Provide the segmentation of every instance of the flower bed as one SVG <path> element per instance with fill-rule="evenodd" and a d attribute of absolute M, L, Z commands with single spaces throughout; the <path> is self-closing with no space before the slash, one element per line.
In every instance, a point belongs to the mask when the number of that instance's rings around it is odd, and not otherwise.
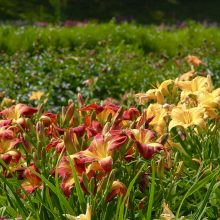
<path fill-rule="evenodd" d="M 20 103 L 2 108 L 0 123 L 1 195 L 0 199 L 2 219 L 8 217 L 27 219 L 78 219 L 101 219 L 161 219 L 190 218 L 199 219 L 203 216 L 213 219 L 217 218 L 220 213 L 219 205 L 220 201 L 219 196 L 219 122 L 220 88 L 214 89 L 210 75 L 204 76 L 195 70 L 204 63 L 195 56 L 188 56 L 187 62 L 192 65 L 190 71 L 173 80 L 169 79 L 144 93 L 139 93 L 135 95 L 137 106 L 123 106 L 107 101 L 100 103 L 85 104 L 82 96 L 78 95 L 78 103 L 74 103 L 70 100 L 67 106 L 58 114 L 51 112 L 44 111 L 42 93 L 32 94 L 32 98 L 40 99 L 38 107 L 33 107 Z M 7 100 L 1 105 L 6 105 L 11 102 Z"/>

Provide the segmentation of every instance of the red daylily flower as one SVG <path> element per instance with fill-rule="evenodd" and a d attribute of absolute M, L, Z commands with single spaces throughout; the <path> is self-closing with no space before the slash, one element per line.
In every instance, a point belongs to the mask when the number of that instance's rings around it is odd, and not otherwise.
<path fill-rule="evenodd" d="M 128 110 L 124 111 L 123 116 L 122 115 L 123 120 L 133 120 L 137 119 L 137 118 L 140 114 L 139 110 L 137 108 L 133 107 L 129 108 Z"/>
<path fill-rule="evenodd" d="M 22 182 L 21 186 L 24 190 L 30 193 L 33 193 L 37 188 L 41 188 L 43 187 L 42 184 L 42 180 L 35 174 L 34 174 L 32 170 L 36 171 L 36 172 L 40 173 L 36 166 L 33 164 L 30 165 L 30 166 L 25 169 L 23 174 L 24 178 L 27 178 Z"/>
<path fill-rule="evenodd" d="M 125 185 L 121 182 L 117 180 L 118 181 L 114 181 L 111 187 L 109 194 L 107 196 L 105 201 L 108 202 L 109 202 L 115 198 L 117 196 L 125 196 L 125 195 L 127 191 L 127 189 Z"/>
<path fill-rule="evenodd" d="M 4 118 L 9 119 L 10 119 L 16 122 L 19 118 L 23 116 L 25 117 L 29 117 L 33 115 L 33 114 L 37 112 L 37 109 L 33 107 L 28 106 L 24 104 L 19 103 L 19 104 L 11 106 L 12 107 L 7 108 L 0 112 L 0 116 L 1 114 Z"/>
<path fill-rule="evenodd" d="M 103 172 L 110 172 L 112 168 L 113 161 L 112 157 L 113 151 L 119 148 L 125 144 L 127 140 L 127 135 L 125 135 L 105 136 L 101 135 L 103 134 L 99 134 L 94 137 L 94 139 L 87 150 L 79 152 L 78 155 L 80 156 L 80 160 L 85 163 L 90 163 L 96 161 L 98 162 L 100 166 L 103 170 Z"/>
<path fill-rule="evenodd" d="M 18 138 L 17 139 L 13 131 L 5 128 L 6 127 L 1 127 L 0 130 L 0 154 L 3 154 L 13 149 L 15 145 L 16 145 L 21 142 Z"/>
<path fill-rule="evenodd" d="M 159 143 L 153 142 L 153 140 L 155 137 L 155 133 L 150 130 L 146 129 L 132 129 L 132 134 L 131 136 L 134 140 L 137 148 L 142 156 L 146 159 L 151 159 L 155 153 L 157 153 L 161 151 L 163 147 L 163 145 Z"/>
<path fill-rule="evenodd" d="M 70 158 L 66 156 L 63 157 L 60 162 L 58 166 L 58 174 L 62 179 L 61 187 L 64 194 L 68 197 L 70 196 L 71 190 L 74 185 L 75 181 L 74 182 L 73 172 L 69 159 L 71 159 L 76 170 L 79 180 L 81 183 L 82 188 L 83 188 L 82 183 L 83 185 L 82 181 L 81 176 L 83 172 L 87 172 L 86 171 L 84 164 L 78 159 L 73 155 L 71 155 Z"/>
<path fill-rule="evenodd" d="M 46 152 L 48 152 L 51 148 L 55 148 L 57 153 L 61 153 L 64 147 L 64 141 L 62 139 L 56 138 L 55 139 L 51 139 L 53 140 L 46 146 Z"/>

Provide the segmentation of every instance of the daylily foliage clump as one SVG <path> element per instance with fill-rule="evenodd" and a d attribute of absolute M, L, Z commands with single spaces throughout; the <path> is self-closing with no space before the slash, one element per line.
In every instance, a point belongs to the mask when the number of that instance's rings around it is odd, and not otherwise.
<path fill-rule="evenodd" d="M 81 96 L 78 96 L 78 103 L 74 104 L 70 99 L 67 107 L 63 107 L 60 114 L 44 110 L 42 104 L 34 107 L 19 103 L 3 108 L 0 113 L 0 143 L 1 177 L 5 190 L 16 193 L 15 201 L 24 203 L 19 210 L 12 206 L 14 212 L 7 211 L 3 214 L 7 216 L 13 215 L 17 216 L 50 219 L 108 219 L 107 212 L 111 219 L 124 219 L 127 215 L 129 219 L 150 218 L 172 219 L 182 216 L 189 216 L 196 212 L 197 208 L 185 205 L 186 194 L 194 199 L 194 205 L 200 204 L 202 198 L 186 192 L 191 185 L 199 183 L 206 178 L 215 184 L 219 184 L 218 169 L 219 159 L 219 129 L 220 89 L 213 86 L 210 74 L 202 77 L 194 68 L 204 64 L 191 55 L 187 60 L 192 66 L 191 70 L 177 78 L 164 81 L 145 93 L 139 93 L 134 96 L 138 105 L 129 107 L 105 101 L 101 103 L 85 104 Z M 197 176 L 190 184 L 186 179 L 189 174 Z M 168 214 L 162 211 L 162 205 L 168 209 L 168 202 L 173 212 L 169 210 Z M 205 192 L 208 185 L 203 184 L 199 187 Z M 42 92 L 36 99 L 41 100 Z M 35 213 L 37 207 L 40 212 Z M 9 205 L 5 203 L 6 210 Z M 36 96 L 32 95 L 31 100 Z"/>

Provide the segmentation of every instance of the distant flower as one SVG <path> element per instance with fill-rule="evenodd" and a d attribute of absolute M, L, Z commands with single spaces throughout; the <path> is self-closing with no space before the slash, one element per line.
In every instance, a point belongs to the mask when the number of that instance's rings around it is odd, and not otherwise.
<path fill-rule="evenodd" d="M 33 91 L 30 96 L 29 99 L 30 100 L 40 100 L 41 98 L 44 94 L 44 92 L 40 91 L 35 91 L 37 92 Z"/>
<path fill-rule="evenodd" d="M 9 106 L 13 104 L 14 102 L 15 104 L 15 100 L 13 99 L 9 99 L 11 98 L 4 97 L 1 103 L 1 106 Z"/>
<path fill-rule="evenodd" d="M 203 61 L 200 60 L 197 56 L 189 55 L 188 54 L 187 58 L 186 58 L 188 63 L 195 66 L 204 65 Z"/>

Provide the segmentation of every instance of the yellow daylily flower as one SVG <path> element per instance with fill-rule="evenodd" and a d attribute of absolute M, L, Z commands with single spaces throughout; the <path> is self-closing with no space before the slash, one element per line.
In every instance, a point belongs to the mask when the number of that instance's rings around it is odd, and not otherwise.
<path fill-rule="evenodd" d="M 175 85 L 181 89 L 181 90 L 186 92 L 193 93 L 200 91 L 204 91 L 211 92 L 213 88 L 212 82 L 211 81 L 211 77 L 209 75 L 206 77 L 198 76 L 192 80 L 190 81 L 180 81 L 176 80 L 175 83 Z"/>
<path fill-rule="evenodd" d="M 208 92 L 202 92 L 198 94 L 197 102 L 198 100 L 198 106 L 205 108 L 206 112 L 207 118 L 211 118 L 213 119 L 217 117 L 217 109 L 219 109 L 220 105 L 220 88 L 217 89 L 210 93 Z"/>
<path fill-rule="evenodd" d="M 153 118 L 149 124 L 149 125 L 153 127 L 153 128 L 157 133 L 163 135 L 165 131 L 167 126 L 166 120 L 166 116 L 167 118 L 169 114 L 169 108 L 166 107 L 166 105 L 160 105 L 156 103 L 157 104 L 150 104 L 148 108 L 147 107 L 146 115 L 147 113 L 147 118 L 149 118 L 153 117 Z M 169 106 L 172 108 L 170 105 Z"/>
<path fill-rule="evenodd" d="M 180 77 L 176 78 L 181 81 L 187 81 L 191 79 L 191 77 L 192 79 L 195 73 L 195 70 L 193 69 L 185 73 L 183 73 Z"/>
<path fill-rule="evenodd" d="M 171 119 L 172 119 L 169 124 L 169 130 L 170 130 L 174 127 L 178 126 L 182 126 L 183 128 L 187 128 L 190 126 L 195 125 L 200 127 L 204 127 L 205 125 L 204 117 L 205 109 L 200 107 L 196 107 L 188 109 L 187 109 L 182 106 L 183 107 L 177 107 L 172 110 L 171 115 Z"/>
<path fill-rule="evenodd" d="M 169 95 L 168 86 L 173 83 L 173 80 L 165 80 L 165 81 L 161 83 L 162 84 L 157 83 L 157 88 L 148 90 L 146 93 L 139 93 L 135 95 L 138 99 L 139 97 L 139 103 L 141 104 L 145 104 L 143 103 L 149 100 L 155 100 L 160 104 L 164 104 L 165 100 L 164 97 Z"/>
<path fill-rule="evenodd" d="M 206 108 L 218 108 L 216 107 L 220 106 L 220 88 L 217 89 L 211 92 L 207 92 L 205 91 L 198 94 L 198 104 L 203 107 Z"/>
<path fill-rule="evenodd" d="M 9 99 L 11 98 L 4 97 L 1 103 L 1 106 L 9 106 L 13 104 L 14 102 L 15 104 L 15 100 L 13 99 Z"/>
<path fill-rule="evenodd" d="M 87 203 L 87 207 L 86 214 L 81 214 L 78 216 L 73 216 L 69 214 L 63 214 L 63 216 L 64 216 L 69 220 L 91 220 L 91 214 L 92 206 L 88 204 Z"/>
<path fill-rule="evenodd" d="M 40 100 L 41 98 L 44 94 L 44 92 L 40 91 L 35 91 L 37 92 L 33 91 L 30 96 L 29 99 L 30 100 Z"/>

